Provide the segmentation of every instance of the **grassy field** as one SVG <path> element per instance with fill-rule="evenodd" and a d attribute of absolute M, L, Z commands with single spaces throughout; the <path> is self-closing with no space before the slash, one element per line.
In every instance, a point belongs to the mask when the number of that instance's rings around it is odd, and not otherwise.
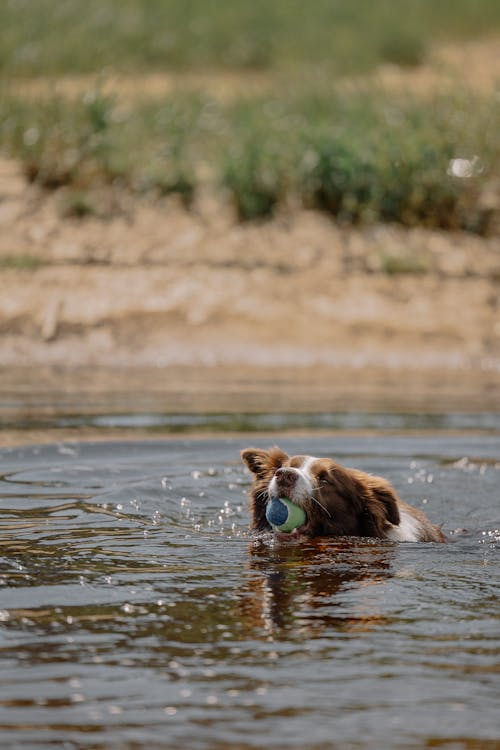
<path fill-rule="evenodd" d="M 385 60 L 411 65 L 422 61 L 431 42 L 467 38 L 500 29 L 500 3 L 496 0 L 357 0 L 313 0 L 309 4 L 298 0 L 139 0 L 4 0 L 0 5 L 0 69 L 14 74 L 37 75 L 96 72 L 105 67 L 123 71 L 212 68 L 286 70 L 304 66 L 327 66 L 333 73 L 362 72 Z"/>
<path fill-rule="evenodd" d="M 459 92 L 417 98 L 378 90 L 372 86 L 342 87 L 342 74 L 365 73 L 384 60 L 414 66 L 425 60 L 430 45 L 444 39 L 461 39 L 500 28 L 500 4 L 495 0 L 389 0 L 345 2 L 320 0 L 308 5 L 294 0 L 231 0 L 64 0 L 11 0 L 0 5 L 0 60 L 3 82 L 0 92 L 0 149 L 21 160 L 27 177 L 50 189 L 64 188 L 63 214 L 81 216 L 98 211 L 92 195 L 94 188 L 115 183 L 136 192 L 179 193 L 188 206 L 201 185 L 208 185 L 231 200 L 241 220 L 269 217 L 281 204 L 303 205 L 325 210 L 344 223 L 397 222 L 410 226 L 418 224 L 488 234 L 499 221 L 491 199 L 484 200 L 498 176 L 500 145 L 499 97 Z M 236 71 L 265 70 L 275 83 L 268 93 L 233 95 L 228 101 L 200 92 L 175 92 L 161 99 L 142 96 L 126 101 L 104 96 L 95 85 L 75 98 L 21 95 L 16 83 L 30 77 L 69 74 L 179 70 L 204 71 L 208 68 Z"/>

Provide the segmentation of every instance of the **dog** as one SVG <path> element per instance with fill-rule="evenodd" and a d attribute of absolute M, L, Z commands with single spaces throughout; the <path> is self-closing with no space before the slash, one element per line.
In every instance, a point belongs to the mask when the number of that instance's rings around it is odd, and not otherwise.
<path fill-rule="evenodd" d="M 385 479 L 354 469 L 344 467 L 329 458 L 320 458 L 304 455 L 290 457 L 277 446 L 268 450 L 248 448 L 241 452 L 241 458 L 255 478 L 250 493 L 250 508 L 252 516 L 252 529 L 259 531 L 271 530 L 271 526 L 266 519 L 266 505 L 274 497 L 285 497 L 303 509 L 306 516 L 305 524 L 290 533 L 277 532 L 280 538 L 305 539 L 321 536 L 345 536 L 368 537 L 403 542 L 445 542 L 446 538 L 439 527 L 431 523 L 424 513 L 401 500 L 392 486 Z"/>

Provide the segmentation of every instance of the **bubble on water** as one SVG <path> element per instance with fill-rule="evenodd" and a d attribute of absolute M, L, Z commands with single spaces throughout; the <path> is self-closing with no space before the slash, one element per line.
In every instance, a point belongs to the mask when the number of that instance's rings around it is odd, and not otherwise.
<path fill-rule="evenodd" d="M 107 707 L 107 709 L 108 713 L 112 715 L 118 715 L 123 713 L 123 708 L 119 706 L 113 705 L 111 705 Z"/>
<path fill-rule="evenodd" d="M 83 702 L 85 701 L 85 697 L 83 694 L 79 693 L 75 693 L 70 696 L 71 703 L 78 703 Z"/>
<path fill-rule="evenodd" d="M 452 468 L 460 469 L 460 470 L 468 472 L 472 472 L 476 470 L 477 466 L 473 461 L 470 461 L 468 457 L 463 457 L 452 464 Z"/>
<path fill-rule="evenodd" d="M 187 688 L 184 688 L 180 690 L 180 693 L 181 697 L 186 698 L 191 697 L 192 695 L 192 690 Z"/>
<path fill-rule="evenodd" d="M 57 448 L 58 452 L 63 455 L 77 456 L 77 450 L 69 446 L 63 444 L 59 444 Z"/>
<path fill-rule="evenodd" d="M 218 697 L 215 695 L 211 694 L 206 697 L 206 703 L 209 705 L 216 705 L 218 702 Z"/>
<path fill-rule="evenodd" d="M 167 715 L 172 716 L 173 716 L 177 714 L 177 708 L 176 708 L 173 706 L 167 706 L 164 709 L 164 711 Z"/>
<path fill-rule="evenodd" d="M 160 523 L 161 519 L 161 515 L 160 511 L 156 510 L 157 511 L 154 511 L 151 521 L 153 525 L 157 525 Z"/>
<path fill-rule="evenodd" d="M 500 542 L 500 529 L 492 529 L 490 530 L 480 532 L 483 538 L 483 539 L 479 540 L 481 544 L 491 544 L 495 545 L 498 542 Z"/>

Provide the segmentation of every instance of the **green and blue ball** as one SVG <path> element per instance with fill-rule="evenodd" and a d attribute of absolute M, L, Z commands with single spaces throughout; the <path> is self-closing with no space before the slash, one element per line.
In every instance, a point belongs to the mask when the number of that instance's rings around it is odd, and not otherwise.
<path fill-rule="evenodd" d="M 302 508 L 286 498 L 272 498 L 266 508 L 266 519 L 273 528 L 279 531 L 286 532 L 291 532 L 305 523 L 306 519 L 306 514 Z"/>

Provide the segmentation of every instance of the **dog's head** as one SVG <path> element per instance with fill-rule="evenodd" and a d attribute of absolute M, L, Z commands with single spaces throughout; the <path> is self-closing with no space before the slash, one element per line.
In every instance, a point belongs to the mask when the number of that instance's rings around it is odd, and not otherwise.
<path fill-rule="evenodd" d="M 343 467 L 330 459 L 301 455 L 291 457 L 277 447 L 267 451 L 254 448 L 245 449 L 241 455 L 243 461 L 255 477 L 251 492 L 251 509 L 253 517 L 253 528 L 260 530 L 270 528 L 265 515 L 267 502 L 274 497 L 286 497 L 304 509 L 307 519 L 305 525 L 296 531 L 309 536 L 367 536 L 381 538 L 386 536 L 386 530 L 400 521 L 397 496 L 394 490 L 384 479 Z"/>

